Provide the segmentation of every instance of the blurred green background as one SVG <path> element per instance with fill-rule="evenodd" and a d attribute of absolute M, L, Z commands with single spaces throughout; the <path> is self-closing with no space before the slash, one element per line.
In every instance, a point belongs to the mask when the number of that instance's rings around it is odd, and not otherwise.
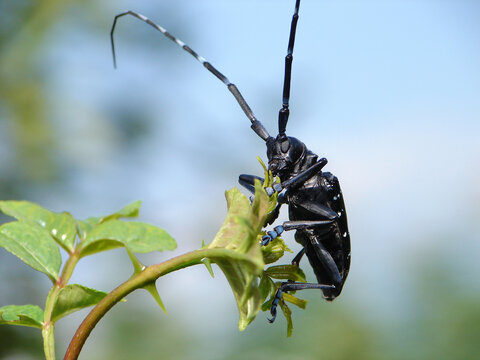
<path fill-rule="evenodd" d="M 315 290 L 302 293 L 309 301 L 306 311 L 294 309 L 294 334 L 287 340 L 284 318 L 270 326 L 263 312 L 245 332 L 238 333 L 235 301 L 221 272 L 212 280 L 204 268 L 190 269 L 160 279 L 157 284 L 169 314 L 165 316 L 146 293 L 133 293 L 127 303 L 116 306 L 99 324 L 86 344 L 81 359 L 480 359 L 480 184 L 480 5 L 477 0 L 437 1 L 302 1 L 294 59 L 290 121 L 286 132 L 301 139 L 316 153 L 329 159 L 328 170 L 339 176 L 346 200 L 352 241 L 352 269 L 341 297 L 328 305 Z M 135 200 L 143 200 L 141 219 L 166 228 L 180 244 L 176 254 L 200 247 L 201 240 L 211 241 L 225 214 L 224 190 L 236 186 L 238 173 L 262 173 L 255 156 L 264 156 L 264 146 L 225 87 L 184 52 L 146 25 L 133 18 L 121 19 L 116 35 L 118 70 L 113 70 L 108 37 L 114 14 L 130 9 L 143 13 L 172 32 L 209 60 L 237 84 L 259 119 L 275 134 L 277 113 L 281 105 L 284 60 L 294 0 L 245 1 L 183 0 L 142 1 L 2 0 L 0 4 L 0 198 L 33 200 L 55 211 L 69 210 L 78 218 L 107 213 Z M 0 248 L 0 305 L 33 303 L 42 307 L 50 282 Z M 82 259 L 72 280 L 108 292 L 130 275 L 131 269 L 125 252 L 119 250 Z M 0 359 L 33 359 L 42 357 L 41 333 L 35 329 L 0 326 Z M 86 310 L 57 323 L 57 352 L 61 357 Z M 157 263 L 174 255 L 165 253 L 145 256 L 144 263 Z M 285 238 L 295 252 L 299 250 L 290 233 Z M 313 273 L 303 264 L 311 280 Z"/>

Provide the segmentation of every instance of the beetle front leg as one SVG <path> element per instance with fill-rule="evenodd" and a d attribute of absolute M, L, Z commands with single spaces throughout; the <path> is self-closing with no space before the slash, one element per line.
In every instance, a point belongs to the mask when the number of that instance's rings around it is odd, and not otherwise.
<path fill-rule="evenodd" d="M 241 174 L 239 177 L 239 183 L 253 194 L 254 194 L 255 190 L 254 183 L 255 185 L 255 180 L 259 180 L 262 184 L 264 181 L 264 179 L 258 176 L 253 175 Z"/>
<path fill-rule="evenodd" d="M 254 175 L 241 174 L 239 177 L 239 183 L 249 191 L 254 194 L 255 190 L 254 183 L 255 185 L 255 180 L 259 180 L 262 184 L 264 181 L 264 179 L 258 176 Z M 276 183 L 271 187 L 266 187 L 265 190 L 268 196 L 272 196 L 275 192 L 279 192 L 278 201 L 280 203 L 285 203 L 285 191 L 282 192 L 283 189 L 280 183 Z"/>
<path fill-rule="evenodd" d="M 241 174 L 239 177 L 239 183 L 253 194 L 255 192 L 255 188 L 254 186 L 255 180 L 258 180 L 263 183 L 264 179 L 258 176 L 254 175 Z M 282 204 L 280 200 L 279 202 L 275 208 L 272 212 L 268 214 L 267 220 L 265 222 L 264 227 L 271 224 L 278 218 L 280 209 Z M 267 194 L 268 194 L 268 189 L 270 188 L 266 188 Z M 272 195 L 270 194 L 269 194 L 270 197 Z"/>
<path fill-rule="evenodd" d="M 272 196 L 274 193 L 278 193 L 278 203 L 287 203 L 287 194 L 289 190 L 303 185 L 307 181 L 314 176 L 321 172 L 323 168 L 328 162 L 326 158 L 322 158 L 319 160 L 309 168 L 295 176 L 281 183 L 276 183 L 269 187 L 265 188 L 268 196 Z M 248 179 L 248 177 L 253 177 L 250 175 L 241 175 L 239 180 L 242 185 L 242 180 L 244 181 Z M 253 180 L 251 184 L 253 185 Z"/>

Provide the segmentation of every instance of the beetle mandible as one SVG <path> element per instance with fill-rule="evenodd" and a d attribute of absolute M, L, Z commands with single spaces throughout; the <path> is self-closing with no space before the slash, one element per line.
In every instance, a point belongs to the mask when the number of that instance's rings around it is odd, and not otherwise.
<path fill-rule="evenodd" d="M 266 190 L 270 196 L 277 191 L 279 203 L 269 220 L 269 225 L 277 218 L 282 204 L 288 204 L 289 220 L 269 231 L 262 239 L 262 244 L 265 245 L 285 231 L 296 230 L 295 238 L 304 248 L 292 259 L 292 264 L 298 265 L 303 255 L 307 256 L 319 283 L 307 283 L 288 281 L 281 284 L 272 302 L 270 323 L 275 320 L 277 307 L 283 292 L 307 289 L 321 289 L 325 299 L 332 302 L 341 292 L 349 271 L 350 263 L 350 241 L 344 201 L 337 177 L 330 173 L 321 171 L 328 161 L 324 158 L 318 159 L 318 156 L 308 149 L 304 143 L 297 139 L 286 135 L 286 128 L 289 116 L 289 102 L 294 43 L 299 14 L 300 0 L 296 0 L 294 14 L 292 19 L 285 65 L 282 107 L 279 112 L 278 124 L 279 132 L 276 137 L 272 137 L 256 117 L 238 89 L 227 77 L 182 41 L 146 17 L 134 11 L 126 11 L 115 16 L 111 31 L 111 41 L 114 63 L 116 67 L 116 60 L 113 36 L 117 20 L 126 15 L 131 15 L 150 25 L 188 52 L 209 71 L 225 84 L 251 122 L 251 127 L 256 134 L 265 141 L 267 149 L 268 168 L 274 176 L 278 176 L 281 182 Z M 264 180 L 258 176 L 241 174 L 238 182 L 250 191 L 254 193 L 254 180 Z"/>

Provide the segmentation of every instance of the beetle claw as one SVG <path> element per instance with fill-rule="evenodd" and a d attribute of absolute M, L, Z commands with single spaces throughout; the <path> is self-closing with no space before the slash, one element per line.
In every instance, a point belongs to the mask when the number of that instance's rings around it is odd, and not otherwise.
<path fill-rule="evenodd" d="M 264 235 L 262 238 L 262 243 L 261 241 L 262 246 L 266 246 L 272 241 L 272 237 L 269 235 Z"/>
<path fill-rule="evenodd" d="M 275 321 L 276 317 L 276 310 L 275 308 L 275 313 L 272 318 L 268 318 L 266 319 L 270 322 L 268 323 L 273 323 Z"/>

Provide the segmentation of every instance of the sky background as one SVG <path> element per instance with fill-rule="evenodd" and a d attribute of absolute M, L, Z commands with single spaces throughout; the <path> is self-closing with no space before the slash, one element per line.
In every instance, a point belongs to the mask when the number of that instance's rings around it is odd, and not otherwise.
<path fill-rule="evenodd" d="M 288 135 L 301 139 L 313 152 L 330 160 L 326 168 L 340 179 L 346 204 L 352 244 L 352 266 L 342 296 L 332 304 L 325 304 L 314 290 L 302 293 L 311 302 L 295 324 L 300 329 L 317 307 L 352 313 L 367 324 L 376 321 L 401 324 L 420 312 L 417 298 L 422 294 L 416 281 L 424 278 L 433 300 L 449 294 L 480 296 L 478 276 L 480 269 L 480 135 L 480 4 L 476 1 L 302 1 L 301 5 L 294 54 Z M 12 133 L 16 116 L 4 99 L 0 105 L 0 169 L 6 179 L 21 179 L 11 196 L 37 202 L 55 211 L 69 210 L 78 219 L 110 212 L 138 199 L 143 201 L 140 219 L 165 228 L 178 242 L 177 254 L 199 248 L 202 240 L 210 241 L 223 221 L 226 208 L 223 191 L 236 186 L 239 173 L 263 174 L 255 156 L 266 159 L 264 142 L 251 131 L 249 121 L 225 86 L 190 56 L 158 32 L 131 16 L 120 19 L 115 32 L 118 68 L 114 71 L 108 35 L 114 15 L 129 9 L 144 14 L 192 47 L 236 84 L 260 121 L 275 136 L 282 93 L 284 64 L 294 1 L 245 1 L 160 1 L 70 2 L 47 29 L 29 61 L 29 71 L 41 86 L 50 139 L 45 142 L 56 175 L 40 181 L 24 164 Z M 225 339 L 215 346 L 219 359 L 226 358 L 231 340 L 239 336 L 236 328 L 237 316 L 234 300 L 220 271 L 213 281 L 201 267 L 160 279 L 158 285 L 172 324 L 198 331 L 195 339 L 200 357 L 207 359 L 208 338 Z M 120 250 L 82 260 L 72 280 L 102 290 L 112 289 L 131 274 L 127 256 Z M 126 312 L 145 305 L 159 322 L 165 319 L 146 294 L 132 294 Z M 99 340 L 89 340 L 84 353 L 91 358 L 108 336 L 107 326 L 97 328 Z M 23 45 L 21 30 L 17 38 L 4 43 L 5 54 Z M 161 253 L 142 257 L 147 264 L 159 263 L 174 254 Z M 264 333 L 272 330 L 262 313 L 252 326 Z M 77 324 L 62 324 L 67 343 Z M 295 253 L 300 249 L 290 233 L 284 237 Z M 49 284 L 37 272 L 41 295 Z M 438 269 L 452 281 L 444 289 Z M 283 336 L 284 324 L 280 318 L 274 329 Z M 15 302 L 14 291 L 0 299 Z M 16 25 L 28 35 L 28 23 Z M 1 250 L 0 260 L 10 256 Z M 294 335 L 291 345 L 302 340 Z"/>

